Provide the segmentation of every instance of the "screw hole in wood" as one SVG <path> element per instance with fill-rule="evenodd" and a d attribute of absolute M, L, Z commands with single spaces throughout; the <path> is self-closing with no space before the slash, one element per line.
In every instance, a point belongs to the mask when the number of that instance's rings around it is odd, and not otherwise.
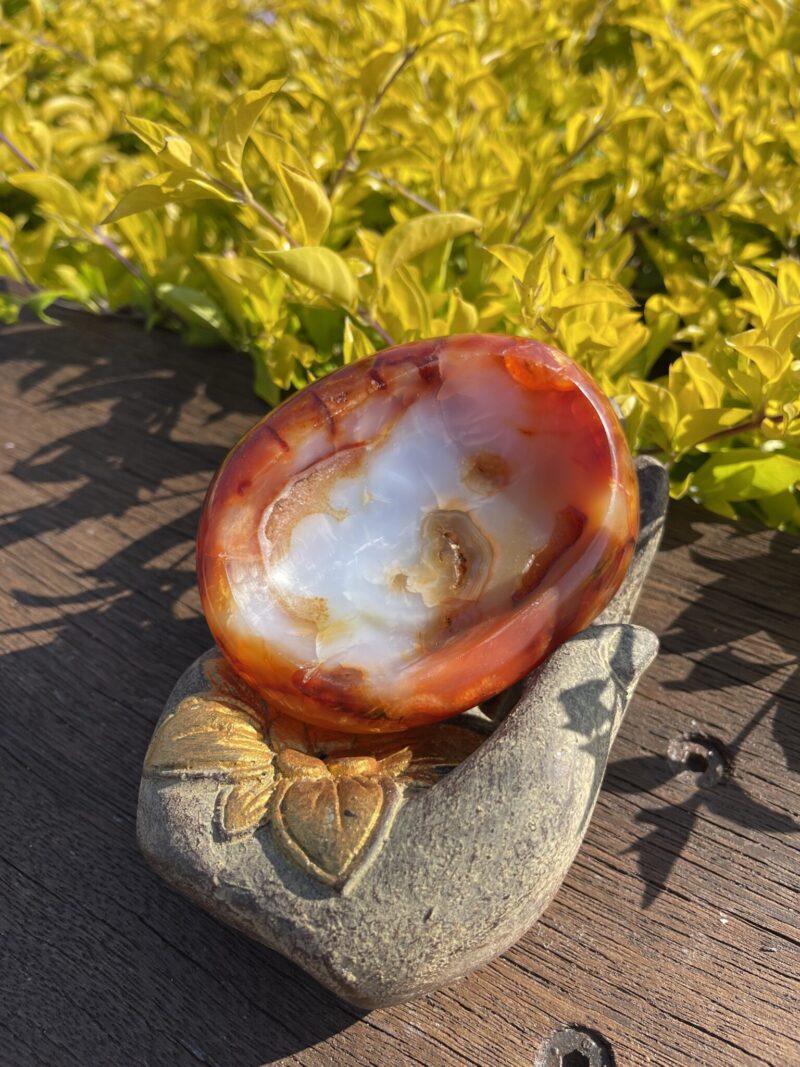
<path fill-rule="evenodd" d="M 722 743 L 716 738 L 698 733 L 688 733 L 669 741 L 667 756 L 671 767 L 678 780 L 690 783 L 699 788 L 713 787 L 723 781 L 730 774 L 730 760 Z"/>
<path fill-rule="evenodd" d="M 535 1067 L 615 1067 L 615 1060 L 610 1046 L 601 1035 L 587 1028 L 569 1024 L 554 1031 L 540 1049 L 535 1062 Z"/>

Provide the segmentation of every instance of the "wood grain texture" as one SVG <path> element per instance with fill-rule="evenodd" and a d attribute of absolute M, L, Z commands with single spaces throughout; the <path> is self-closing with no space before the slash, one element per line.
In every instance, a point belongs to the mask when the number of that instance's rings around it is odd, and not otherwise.
<path fill-rule="evenodd" d="M 228 930 L 164 887 L 135 851 L 134 828 L 140 766 L 156 717 L 178 673 L 210 643 L 198 606 L 193 567 L 193 538 L 205 487 L 225 452 L 262 411 L 250 394 L 247 362 L 234 354 L 186 350 L 169 334 L 146 335 L 130 324 L 65 315 L 59 329 L 27 322 L 0 332 L 0 606 L 2 773 L 0 1067 L 254 1067 L 275 1063 L 308 1067 L 462 1067 L 530 1067 L 540 1043 L 558 1024 L 577 1023 L 597 1029 L 612 1044 L 618 1067 L 798 1066 L 800 711 L 797 542 L 785 536 L 724 523 L 685 503 L 673 507 L 664 545 L 636 617 L 662 637 L 662 653 L 639 689 L 621 730 L 593 822 L 571 874 L 538 925 L 504 957 L 457 985 L 413 1003 L 363 1016 L 320 989 L 291 964 Z M 727 782 L 705 790 L 676 773 L 665 756 L 670 740 L 690 732 L 713 736 L 724 746 L 734 768 Z"/>

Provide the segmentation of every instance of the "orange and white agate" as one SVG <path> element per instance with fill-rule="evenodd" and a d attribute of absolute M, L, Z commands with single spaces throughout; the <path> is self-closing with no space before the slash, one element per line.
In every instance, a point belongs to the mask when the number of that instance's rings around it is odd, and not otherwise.
<path fill-rule="evenodd" d="M 397 731 L 446 718 L 486 700 L 523 677 L 567 637 L 587 626 L 609 602 L 625 575 L 638 530 L 638 492 L 632 460 L 613 409 L 591 378 L 565 355 L 539 342 L 493 335 L 468 335 L 404 344 L 345 367 L 299 392 L 261 420 L 231 451 L 208 490 L 198 537 L 198 575 L 203 606 L 212 634 L 233 668 L 277 710 L 332 730 L 366 733 Z"/>

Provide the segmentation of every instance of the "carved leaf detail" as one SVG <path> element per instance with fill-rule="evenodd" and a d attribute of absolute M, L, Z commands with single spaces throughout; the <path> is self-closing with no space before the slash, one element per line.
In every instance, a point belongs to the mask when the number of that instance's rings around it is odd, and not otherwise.
<path fill-rule="evenodd" d="M 273 829 L 279 842 L 286 852 L 308 872 L 329 885 L 338 886 L 345 880 L 369 844 L 379 825 L 388 800 L 394 800 L 396 793 L 393 783 L 370 777 L 318 778 L 284 782 L 275 794 L 272 818 Z"/>
<path fill-rule="evenodd" d="M 156 730 L 145 758 L 145 766 L 149 771 L 170 775 L 189 775 L 197 777 L 217 777 L 231 781 L 259 776 L 272 770 L 273 754 L 265 740 L 259 716 L 244 703 L 231 698 L 219 699 L 202 695 L 193 695 L 182 700 L 173 713 L 163 720 Z"/>
<path fill-rule="evenodd" d="M 272 832 L 281 849 L 309 875 L 340 890 L 355 870 L 377 852 L 371 847 L 387 832 L 402 797 L 402 784 L 431 785 L 480 746 L 482 736 L 471 728 L 455 724 L 441 724 L 409 730 L 400 737 L 378 735 L 361 737 L 310 726 L 272 713 L 260 697 L 221 657 L 211 657 L 202 664 L 209 690 L 185 697 L 157 728 L 145 759 L 145 773 L 175 778 L 210 778 L 222 783 L 216 798 L 214 822 L 223 839 L 231 839 L 255 832 L 270 817 Z"/>
<path fill-rule="evenodd" d="M 217 821 L 219 829 L 225 837 L 232 838 L 255 831 L 266 817 L 275 784 L 273 775 L 269 774 L 262 779 L 244 782 L 222 790 L 219 795 L 217 806 Z"/>

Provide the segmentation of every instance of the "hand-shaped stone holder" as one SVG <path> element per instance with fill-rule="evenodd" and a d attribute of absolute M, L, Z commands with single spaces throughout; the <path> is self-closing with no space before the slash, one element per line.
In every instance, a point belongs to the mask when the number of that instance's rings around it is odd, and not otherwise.
<path fill-rule="evenodd" d="M 231 673 L 215 648 L 191 666 L 172 692 L 146 757 L 139 802 L 138 835 L 143 854 L 166 881 L 222 920 L 289 957 L 337 995 L 359 1007 L 372 1008 L 401 1001 L 451 982 L 504 951 L 534 923 L 562 882 L 586 832 L 614 738 L 638 679 L 656 654 L 657 640 L 649 630 L 627 623 L 662 536 L 669 487 L 664 469 L 653 460 L 637 460 L 641 507 L 640 531 L 632 563 L 622 587 L 594 625 L 571 638 L 523 682 L 491 702 L 490 715 L 475 711 L 413 734 L 378 735 L 368 755 L 362 738 L 336 739 L 267 711 L 262 701 Z"/>

